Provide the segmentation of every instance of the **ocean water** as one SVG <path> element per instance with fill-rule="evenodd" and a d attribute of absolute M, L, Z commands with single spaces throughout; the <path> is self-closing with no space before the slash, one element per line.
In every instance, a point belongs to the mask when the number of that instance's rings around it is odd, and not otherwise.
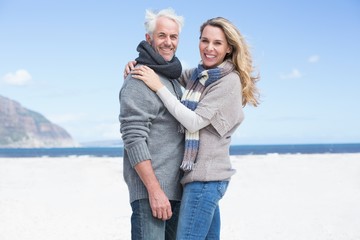
<path fill-rule="evenodd" d="M 230 148 L 230 155 L 251 155 L 274 154 L 308 154 L 331 153 L 360 153 L 360 143 L 354 143 L 350 144 L 310 144 L 276 145 L 232 145 Z M 123 157 L 123 147 L 78 147 L 76 148 L 0 148 L 0 157 L 8 157 L 12 158 L 25 157 L 55 157 L 78 156 L 112 157 Z"/>

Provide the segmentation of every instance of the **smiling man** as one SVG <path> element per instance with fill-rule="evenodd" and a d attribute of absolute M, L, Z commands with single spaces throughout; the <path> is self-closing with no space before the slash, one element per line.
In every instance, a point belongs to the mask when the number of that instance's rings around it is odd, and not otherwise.
<path fill-rule="evenodd" d="M 180 166 L 184 151 L 184 134 L 178 131 L 180 126 L 176 119 L 170 114 L 158 96 L 141 81 L 133 78 L 130 73 L 125 80 L 119 94 L 120 108 L 119 120 L 121 124 L 120 129 L 124 143 L 123 174 L 129 190 L 130 202 L 132 208 L 131 225 L 131 231 L 132 239 L 140 240 L 144 239 L 148 240 L 175 239 L 182 191 L 180 181 L 181 177 Z M 138 65 L 146 65 L 154 70 L 171 93 L 180 99 L 182 94 L 179 83 L 175 79 L 180 77 L 182 70 L 181 64 L 175 54 L 179 41 L 179 34 L 183 25 L 183 18 L 179 16 L 171 9 L 165 9 L 158 12 L 146 11 L 145 22 L 146 33 L 145 37 L 146 41 L 141 41 L 137 48 L 139 55 L 136 59 Z"/>

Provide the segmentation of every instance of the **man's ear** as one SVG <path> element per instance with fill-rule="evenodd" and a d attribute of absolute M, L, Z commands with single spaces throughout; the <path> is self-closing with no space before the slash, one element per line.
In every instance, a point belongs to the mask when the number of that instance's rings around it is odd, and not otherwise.
<path fill-rule="evenodd" d="M 151 44 L 151 35 L 147 33 L 146 32 L 145 37 L 146 41 Z"/>

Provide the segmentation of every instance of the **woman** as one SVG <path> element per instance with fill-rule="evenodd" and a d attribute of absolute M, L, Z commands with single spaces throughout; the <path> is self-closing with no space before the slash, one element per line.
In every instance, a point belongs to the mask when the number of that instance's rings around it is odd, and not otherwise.
<path fill-rule="evenodd" d="M 184 158 L 181 167 L 184 171 L 184 176 L 181 181 L 184 187 L 180 211 L 177 239 L 220 239 L 220 218 L 219 201 L 224 196 L 231 177 L 235 172 L 231 165 L 229 153 L 229 149 L 231 142 L 231 137 L 242 121 L 244 117 L 242 109 L 245 105 L 250 104 L 254 106 L 258 105 L 258 92 L 255 84 L 258 78 L 252 75 L 253 69 L 251 56 L 247 45 L 239 30 L 228 19 L 217 17 L 207 21 L 201 26 L 199 48 L 201 61 L 197 68 L 184 71 L 179 81 L 186 87 L 181 103 L 169 91 L 160 81 L 158 77 L 151 68 L 144 66 L 134 68 L 131 72 L 134 78 L 141 80 L 159 96 L 172 115 L 186 128 L 185 135 L 186 142 Z"/>

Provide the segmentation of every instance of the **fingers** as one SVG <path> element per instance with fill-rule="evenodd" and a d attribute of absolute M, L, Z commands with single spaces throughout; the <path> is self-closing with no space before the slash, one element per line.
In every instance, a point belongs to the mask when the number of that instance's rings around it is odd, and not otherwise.
<path fill-rule="evenodd" d="M 139 79 L 144 79 L 142 78 L 141 77 L 149 77 L 150 75 L 149 68 L 145 66 L 140 66 L 142 67 L 137 67 L 132 69 L 131 72 L 132 76 Z M 147 78 L 143 78 L 145 79 Z"/>
<path fill-rule="evenodd" d="M 132 68 L 130 71 L 131 74 L 139 76 L 149 77 L 153 76 L 153 70 L 150 68 L 146 66 L 139 66 L 141 67 Z"/>
<path fill-rule="evenodd" d="M 150 195 L 150 197 L 149 199 L 152 212 L 152 215 L 157 219 L 165 221 L 171 218 L 172 214 L 171 206 L 170 202 L 164 193 L 161 191 L 162 192 L 158 192 L 154 195 Z"/>
<path fill-rule="evenodd" d="M 123 77 L 125 79 L 129 73 L 129 72 L 126 71 L 128 70 L 124 70 Z"/>
<path fill-rule="evenodd" d="M 134 68 L 137 62 L 135 61 L 130 61 L 130 63 L 129 61 L 125 67 L 123 75 L 124 79 L 128 76 L 127 75 L 131 73 L 131 72 Z"/>
<path fill-rule="evenodd" d="M 138 78 L 139 79 L 144 75 L 144 71 L 140 68 L 135 68 L 131 70 L 131 73 L 134 78 Z"/>
<path fill-rule="evenodd" d="M 171 207 L 165 211 L 167 211 L 167 218 L 168 216 L 167 220 L 171 218 L 172 216 L 172 212 Z"/>
<path fill-rule="evenodd" d="M 132 70 L 137 63 L 134 59 L 134 61 L 131 61 L 127 64 L 129 64 L 129 67 L 130 65 Z"/>
<path fill-rule="evenodd" d="M 152 213 L 153 211 L 153 216 L 158 219 L 161 220 L 165 221 L 170 219 L 172 216 L 172 211 L 170 206 L 162 209 L 153 210 Z"/>
<path fill-rule="evenodd" d="M 124 71 L 123 75 L 124 79 L 126 78 L 128 74 L 130 74 L 132 68 L 128 65 L 126 65 Z"/>

